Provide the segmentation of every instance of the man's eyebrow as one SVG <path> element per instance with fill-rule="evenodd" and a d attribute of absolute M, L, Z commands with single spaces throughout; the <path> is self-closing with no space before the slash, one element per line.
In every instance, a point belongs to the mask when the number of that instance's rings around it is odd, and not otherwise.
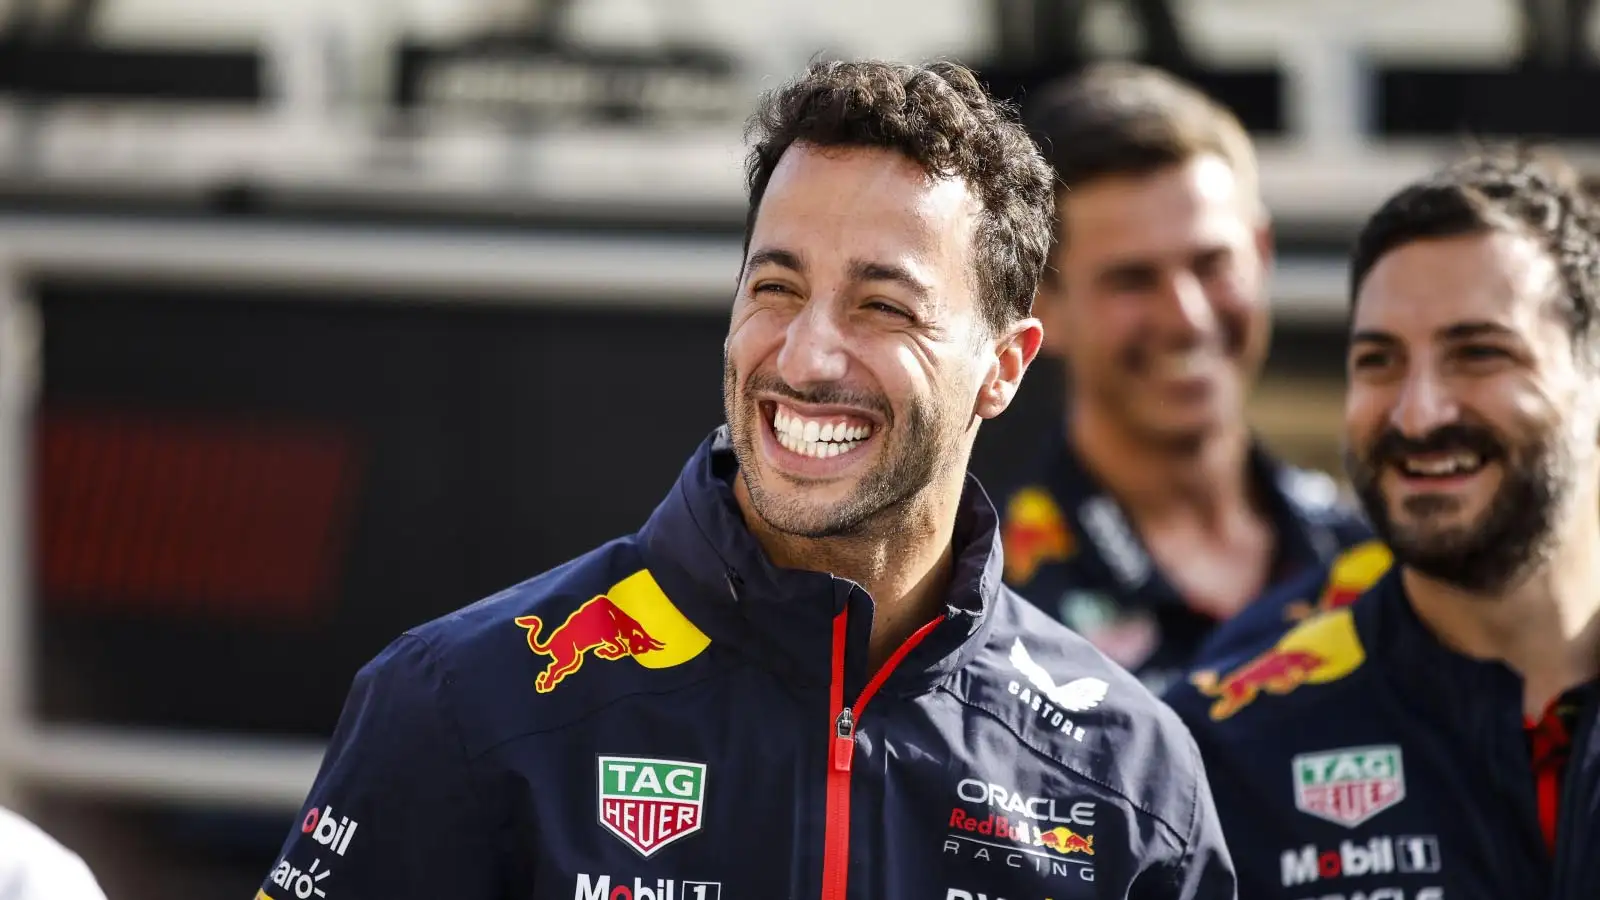
<path fill-rule="evenodd" d="M 1514 334 L 1508 327 L 1489 321 L 1476 320 L 1453 323 L 1435 330 L 1435 340 L 1456 341 L 1488 336 L 1505 336 Z M 1390 346 L 1400 344 L 1399 339 L 1392 334 L 1381 330 L 1364 329 L 1353 332 L 1350 337 L 1350 343 L 1372 343 Z"/>
<path fill-rule="evenodd" d="M 792 270 L 798 273 L 803 273 L 805 268 L 803 263 L 798 255 L 790 251 L 779 248 L 770 248 L 757 251 L 751 255 L 745 266 L 744 272 L 745 276 L 762 266 L 770 264 L 775 265 Z"/>
<path fill-rule="evenodd" d="M 853 281 L 886 281 L 898 283 L 911 292 L 919 299 L 930 294 L 930 287 L 905 268 L 897 265 L 857 260 L 851 263 L 849 274 Z"/>
<path fill-rule="evenodd" d="M 1514 333 L 1510 329 L 1497 323 L 1481 320 L 1476 320 L 1452 324 L 1440 329 L 1437 333 L 1438 338 L 1445 340 L 1461 340 L 1489 336 L 1502 336 Z"/>
<path fill-rule="evenodd" d="M 1390 346 L 1399 343 L 1398 339 L 1390 333 L 1378 330 L 1362 329 L 1352 333 L 1349 339 L 1350 344 L 1365 343 L 1375 343 Z"/>

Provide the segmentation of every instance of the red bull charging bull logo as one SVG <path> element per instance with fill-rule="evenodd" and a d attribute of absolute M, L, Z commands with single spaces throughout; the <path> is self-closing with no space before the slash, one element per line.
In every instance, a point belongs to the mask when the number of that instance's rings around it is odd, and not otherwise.
<path fill-rule="evenodd" d="M 1035 841 L 1036 845 L 1042 846 L 1064 855 L 1079 853 L 1093 856 L 1093 835 L 1081 835 L 1063 826 L 1058 826 L 1046 831 L 1037 831 Z"/>
<path fill-rule="evenodd" d="M 1008 503 L 1002 534 L 1006 582 L 1016 585 L 1029 582 L 1041 566 L 1070 559 L 1075 548 L 1072 535 L 1058 506 L 1049 492 L 1040 487 L 1028 487 L 1016 493 Z"/>
<path fill-rule="evenodd" d="M 532 652 L 550 660 L 534 680 L 538 693 L 548 693 L 581 669 L 590 654 L 601 660 L 614 661 L 630 657 L 646 668 L 665 668 L 681 664 L 697 656 L 710 643 L 708 638 L 674 607 L 647 570 L 641 570 L 580 605 L 558 626 L 545 635 L 545 623 L 538 614 L 516 617 L 515 623 L 526 630 L 526 644 Z"/>
<path fill-rule="evenodd" d="M 1285 618 L 1291 621 L 1299 621 L 1314 615 L 1348 606 L 1380 580 L 1393 564 L 1392 552 L 1380 542 L 1369 541 L 1347 549 L 1332 564 L 1326 584 L 1318 600 L 1314 605 L 1305 601 L 1297 601 L 1285 606 Z"/>
<path fill-rule="evenodd" d="M 1349 608 L 1341 608 L 1308 620 L 1289 631 L 1273 647 L 1225 675 L 1203 670 L 1191 676 L 1191 682 L 1205 695 L 1214 699 L 1209 713 L 1215 722 L 1229 718 L 1254 701 L 1264 692 L 1284 696 L 1303 685 L 1327 683 L 1347 676 L 1364 662 L 1364 654 Z"/>

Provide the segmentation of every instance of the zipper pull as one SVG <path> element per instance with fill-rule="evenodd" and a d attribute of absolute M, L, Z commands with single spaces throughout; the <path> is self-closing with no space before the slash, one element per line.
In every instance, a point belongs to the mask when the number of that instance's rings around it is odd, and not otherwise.
<path fill-rule="evenodd" d="M 833 744 L 833 766 L 836 771 L 848 772 L 851 768 L 854 746 L 854 723 L 852 711 L 847 707 L 840 712 L 836 722 Z"/>

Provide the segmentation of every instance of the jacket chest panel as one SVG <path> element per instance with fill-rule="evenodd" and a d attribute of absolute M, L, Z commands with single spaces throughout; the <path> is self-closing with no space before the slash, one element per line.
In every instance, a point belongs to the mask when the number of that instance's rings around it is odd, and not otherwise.
<path fill-rule="evenodd" d="M 696 716 L 695 728 L 646 712 L 620 723 L 614 715 L 579 730 L 524 740 L 507 750 L 519 796 L 516 840 L 530 849 L 531 897 L 613 900 L 697 900 L 730 897 L 816 897 L 823 868 L 826 737 L 792 715 L 730 722 L 713 728 Z M 1131 849 L 1094 846 L 1095 829 L 1108 826 L 1118 841 L 1133 830 L 1119 809 L 1050 769 L 1017 767 L 1015 737 L 992 719 L 948 720 L 910 703 L 886 703 L 862 722 L 852 776 L 851 883 L 853 895 L 1003 900 L 1048 896 L 1058 899 L 1097 897 L 1096 868 L 1123 869 Z M 967 739 L 951 747 L 947 734 L 965 734 Z"/>
<path fill-rule="evenodd" d="M 1243 761 L 1229 779 L 1252 778 L 1256 793 L 1230 798 L 1231 809 L 1220 810 L 1232 844 L 1260 849 L 1234 855 L 1241 876 L 1241 895 L 1288 900 L 1485 900 L 1510 896 L 1541 897 L 1549 876 L 1543 849 L 1504 790 L 1517 786 L 1505 772 L 1490 780 L 1475 766 L 1462 764 L 1462 748 L 1433 735 L 1406 740 L 1385 739 L 1385 729 L 1331 734 L 1309 728 L 1291 753 L 1264 754 Z"/>

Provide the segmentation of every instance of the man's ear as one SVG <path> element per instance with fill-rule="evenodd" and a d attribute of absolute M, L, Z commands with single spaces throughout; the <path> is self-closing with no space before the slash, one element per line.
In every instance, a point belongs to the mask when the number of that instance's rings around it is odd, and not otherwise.
<path fill-rule="evenodd" d="M 980 386 L 975 412 L 980 418 L 993 419 L 1008 408 L 1015 396 L 1026 370 L 1036 357 L 1043 343 L 1045 332 L 1039 319 L 1030 317 L 1012 324 L 1008 329 L 994 340 L 995 358 L 984 384 Z"/>
<path fill-rule="evenodd" d="M 1273 268 L 1276 253 L 1275 246 L 1275 239 L 1270 219 L 1263 212 L 1254 233 L 1256 247 L 1261 265 L 1264 271 L 1270 273 Z"/>

